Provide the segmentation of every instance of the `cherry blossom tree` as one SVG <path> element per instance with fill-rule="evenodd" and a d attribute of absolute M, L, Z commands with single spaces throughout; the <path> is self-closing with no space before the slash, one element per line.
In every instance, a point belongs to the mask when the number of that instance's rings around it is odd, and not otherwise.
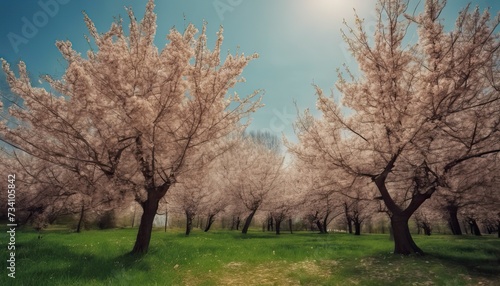
<path fill-rule="evenodd" d="M 415 222 L 417 229 L 419 235 L 423 229 L 425 235 L 430 236 L 432 232 L 433 227 L 440 219 L 438 210 L 436 210 L 435 205 L 431 206 L 428 201 L 422 205 L 412 216 Z"/>
<path fill-rule="evenodd" d="M 348 232 L 352 234 L 352 228 L 354 225 L 354 235 L 361 235 L 361 227 L 363 223 L 377 212 L 378 205 L 375 199 L 374 187 L 366 184 L 366 180 L 354 180 L 352 184 L 344 191 L 341 198 L 343 210 L 345 215 L 345 219 L 348 227 Z"/>
<path fill-rule="evenodd" d="M 288 218 L 290 231 L 292 233 L 292 227 L 291 223 L 292 216 L 299 214 L 299 210 L 303 204 L 303 195 L 300 193 L 301 189 L 297 187 L 300 183 L 299 174 L 293 166 L 289 166 L 283 168 L 279 183 L 272 189 L 270 194 L 266 203 L 266 209 L 268 209 L 270 222 L 274 229 L 277 235 L 281 235 L 281 227 L 283 222 Z"/>
<path fill-rule="evenodd" d="M 318 160 L 306 162 L 300 160 L 294 163 L 302 179 L 296 187 L 300 189 L 299 193 L 301 194 L 302 204 L 301 208 L 303 217 L 313 226 L 315 225 L 321 233 L 328 233 L 328 226 L 334 219 L 343 213 L 341 197 L 342 197 L 343 186 L 334 169 L 327 168 Z"/>
<path fill-rule="evenodd" d="M 252 137 L 243 137 L 240 143 L 228 152 L 222 157 L 222 166 L 221 170 L 226 182 L 225 192 L 231 195 L 236 203 L 241 205 L 246 211 L 246 218 L 242 229 L 242 233 L 247 233 L 254 216 L 257 211 L 265 202 L 269 198 L 271 191 L 279 186 L 280 178 L 282 174 L 283 156 L 277 153 L 266 145 Z"/>
<path fill-rule="evenodd" d="M 202 211 L 206 216 L 206 223 L 204 228 L 204 232 L 208 232 L 211 228 L 217 216 L 224 212 L 230 203 L 230 200 L 227 195 L 223 191 L 223 189 L 220 183 L 222 180 L 222 178 L 217 178 L 211 177 L 212 181 L 212 188 L 210 194 L 204 202 L 203 206 Z"/>
<path fill-rule="evenodd" d="M 217 142 L 231 134 L 240 132 L 245 126 L 239 122 L 260 106 L 257 92 L 242 98 L 236 94 L 228 96 L 228 90 L 241 80 L 240 75 L 243 69 L 257 55 L 229 54 L 221 63 L 222 27 L 218 32 L 213 50 L 208 50 L 205 24 L 200 34 L 193 25 L 188 25 L 182 34 L 173 28 L 167 37 L 168 43 L 161 51 L 155 46 L 156 18 L 154 11 L 154 0 L 149 0 L 144 17 L 139 23 L 129 8 L 129 32 L 125 33 L 122 21 L 114 22 L 107 33 L 99 33 L 90 18 L 85 15 L 85 20 L 95 49 L 88 51 L 85 57 L 73 49 L 70 41 L 58 41 L 56 45 L 68 63 L 63 79 L 58 80 L 46 75 L 43 79 L 50 85 L 50 89 L 32 87 L 24 62 L 18 64 L 19 76 L 15 74 L 4 59 L 3 66 L 11 91 L 24 100 L 23 106 L 12 106 L 10 112 L 20 123 L 15 128 L 2 124 L 0 135 L 2 140 L 31 155 L 65 168 L 73 166 L 76 161 L 90 170 L 94 166 L 107 177 L 117 192 L 125 191 L 135 197 L 143 209 L 140 225 L 132 253 L 140 254 L 148 251 L 154 217 L 160 201 L 175 182 L 177 177 L 185 171 L 185 161 L 201 163 L 211 160 L 212 155 L 206 154 L 201 158 L 195 158 L 197 149 L 210 143 L 217 154 Z"/>
<path fill-rule="evenodd" d="M 78 165 L 72 170 L 55 165 L 23 153 L 13 152 L 2 152 L 2 161 L 9 164 L 12 173 L 16 174 L 16 182 L 23 195 L 17 200 L 20 217 L 20 224 L 29 222 L 37 229 L 41 229 L 53 222 L 62 215 L 78 215 L 77 220 L 76 231 L 80 233 L 86 213 L 98 214 L 115 208 L 117 204 L 122 203 L 124 199 L 120 193 L 108 191 L 106 180 L 103 180 L 103 174 L 98 172 L 79 172 Z M 90 178 L 86 174 L 92 175 Z"/>
<path fill-rule="evenodd" d="M 323 94 L 320 88 L 316 88 L 318 97 L 317 106 L 323 115 L 318 120 L 306 112 L 297 123 L 303 127 L 298 130 L 299 144 L 290 144 L 290 150 L 305 162 L 322 161 L 326 167 L 344 172 L 346 176 L 363 176 L 373 181 L 390 216 L 395 242 L 394 253 L 401 254 L 424 253 L 412 239 L 407 221 L 416 210 L 439 189 L 448 188 L 447 177 L 457 166 L 466 165 L 475 158 L 492 156 L 500 151 L 500 128 L 499 49 L 500 43 L 497 29 L 500 17 L 491 19 L 488 9 L 482 13 L 477 9 L 471 11 L 468 6 L 458 14 L 455 29 L 447 32 L 439 17 L 445 5 L 445 1 L 427 0 L 421 13 L 415 16 L 406 14 L 408 7 L 405 2 L 398 0 L 381 0 L 377 6 L 378 21 L 373 39 L 363 28 L 363 20 L 357 17 L 353 28 L 348 24 L 345 39 L 358 63 L 360 72 L 357 76 L 347 68 L 347 76 L 339 72 L 338 90 L 342 93 L 342 103 Z M 407 34 L 414 26 L 418 31 L 418 39 L 414 42 Z M 350 108 L 351 112 L 347 113 L 342 107 Z"/>
<path fill-rule="evenodd" d="M 208 165 L 202 165 L 202 168 L 193 168 L 183 174 L 177 178 L 178 182 L 173 187 L 167 196 L 169 202 L 176 208 L 186 216 L 186 230 L 185 234 L 189 235 L 193 226 L 193 219 L 198 215 L 207 215 L 207 223 L 204 231 L 207 232 L 215 220 L 216 215 L 223 211 L 229 202 L 224 193 L 220 191 L 223 179 L 216 171 L 220 160 L 214 160 Z"/>
<path fill-rule="evenodd" d="M 170 199 L 169 201 L 185 215 L 186 221 L 186 227 L 185 234 L 189 235 L 192 229 L 193 225 L 193 220 L 200 210 L 202 202 L 209 194 L 207 188 L 208 186 L 198 180 L 181 180 L 179 177 L 179 182 L 175 185 L 169 193 Z"/>

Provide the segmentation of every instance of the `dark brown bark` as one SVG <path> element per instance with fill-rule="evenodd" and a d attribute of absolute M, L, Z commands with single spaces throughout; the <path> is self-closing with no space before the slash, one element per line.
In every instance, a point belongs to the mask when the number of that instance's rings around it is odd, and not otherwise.
<path fill-rule="evenodd" d="M 424 229 L 424 234 L 428 236 L 432 235 L 431 234 L 431 228 L 429 224 L 425 222 L 423 222 L 422 225 L 423 231 Z"/>
<path fill-rule="evenodd" d="M 497 223 L 497 237 L 500 238 L 500 220 L 498 220 Z"/>
<path fill-rule="evenodd" d="M 346 219 L 347 229 L 348 227 L 348 233 L 351 234 L 352 234 L 352 218 L 349 212 L 349 207 L 347 203 L 348 202 L 344 202 L 344 211 Z"/>
<path fill-rule="evenodd" d="M 423 251 L 416 245 L 411 236 L 408 224 L 409 216 L 398 214 L 393 214 L 391 217 L 391 227 L 393 232 L 395 245 L 394 249 L 394 253 L 397 254 L 409 255 L 410 254 L 419 254 L 424 255 Z"/>
<path fill-rule="evenodd" d="M 328 233 L 328 220 L 329 214 L 327 213 L 322 223 L 323 229 L 322 233 L 326 233 L 324 234 Z"/>
<path fill-rule="evenodd" d="M 270 215 L 267 220 L 267 231 L 274 231 L 273 219 L 274 218 Z"/>
<path fill-rule="evenodd" d="M 460 224 L 458 220 L 458 207 L 453 205 L 449 205 L 451 206 L 447 206 L 448 218 L 448 222 L 453 235 L 462 235 L 462 230 L 461 232 Z"/>
<path fill-rule="evenodd" d="M 186 217 L 186 229 L 185 234 L 187 237 L 190 233 L 192 229 L 193 221 L 195 214 L 190 211 L 185 211 Z"/>
<path fill-rule="evenodd" d="M 358 220 L 354 220 L 355 234 L 356 235 L 360 235 L 361 231 L 361 222 Z"/>
<path fill-rule="evenodd" d="M 245 234 L 247 233 L 252 220 L 257 210 L 258 209 L 254 209 L 248 216 L 245 221 L 245 223 L 242 229 L 242 233 Z"/>
<path fill-rule="evenodd" d="M 292 218 L 289 218 L 288 220 L 289 230 L 292 235 L 293 233 L 293 227 Z"/>
<path fill-rule="evenodd" d="M 209 214 L 207 219 L 207 223 L 205 228 L 204 231 L 204 232 L 208 232 L 210 229 L 215 220 L 215 214 Z"/>
<path fill-rule="evenodd" d="M 158 209 L 158 205 L 160 200 L 160 196 L 150 195 L 148 193 L 148 199 L 140 205 L 143 209 L 143 214 L 142 214 L 138 232 L 132 254 L 143 254 L 147 253 L 149 247 L 153 225 L 154 218 Z"/>
<path fill-rule="evenodd" d="M 280 229 L 281 229 L 280 227 L 283 219 L 281 218 L 276 218 L 275 221 L 275 230 L 277 235 L 280 235 Z"/>
<path fill-rule="evenodd" d="M 81 228 L 83 223 L 85 211 L 84 205 L 83 203 L 81 209 L 79 219 L 77 226 L 77 228 L 76 232 L 79 233 L 81 232 Z"/>
<path fill-rule="evenodd" d="M 481 236 L 481 233 L 478 225 L 476 220 L 474 219 L 469 219 L 469 223 L 471 228 L 471 234 L 473 234 L 477 236 Z"/>
<path fill-rule="evenodd" d="M 394 249 L 394 254 L 401 254 L 405 255 L 414 254 L 424 254 L 422 250 L 416 245 L 411 236 L 408 223 L 410 217 L 432 194 L 435 190 L 435 187 L 430 188 L 424 193 L 420 193 L 416 189 L 411 200 L 406 209 L 403 209 L 394 202 L 386 186 L 385 182 L 389 173 L 392 171 L 395 162 L 399 155 L 398 153 L 391 158 L 383 172 L 379 175 L 373 178 L 376 185 L 387 208 L 391 214 L 391 228 L 394 239 L 395 246 Z"/>
<path fill-rule="evenodd" d="M 491 235 L 493 233 L 494 229 L 490 226 L 488 226 L 490 225 L 486 226 L 486 230 L 489 235 Z"/>
<path fill-rule="evenodd" d="M 352 220 L 349 218 L 347 218 L 347 222 L 348 232 L 350 234 L 352 234 L 353 230 Z"/>
<path fill-rule="evenodd" d="M 320 233 L 325 233 L 324 230 L 323 226 L 320 220 L 316 220 L 316 224 Z"/>
<path fill-rule="evenodd" d="M 480 229 L 476 221 L 473 222 L 473 224 L 476 237 L 477 236 L 482 236 Z"/>
<path fill-rule="evenodd" d="M 156 185 L 155 178 L 154 156 L 151 164 L 145 159 L 142 140 L 142 134 L 139 134 L 135 139 L 136 146 L 134 154 L 135 158 L 141 167 L 141 172 L 145 180 L 145 184 L 144 186 L 147 193 L 147 199 L 140 203 L 143 211 L 135 244 L 131 254 L 144 254 L 148 251 L 150 242 L 154 219 L 156 215 L 160 201 L 165 195 L 175 179 L 172 175 L 160 185 Z"/>

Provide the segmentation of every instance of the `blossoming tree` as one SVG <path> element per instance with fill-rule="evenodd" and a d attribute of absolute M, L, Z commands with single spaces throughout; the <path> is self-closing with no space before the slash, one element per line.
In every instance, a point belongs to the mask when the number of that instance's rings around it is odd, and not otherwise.
<path fill-rule="evenodd" d="M 227 152 L 220 159 L 220 171 L 224 181 L 225 188 L 224 192 L 233 198 L 233 203 L 238 209 L 243 209 L 246 214 L 245 222 L 242 229 L 242 233 L 246 234 L 257 211 L 265 206 L 273 192 L 277 189 L 283 176 L 283 165 L 284 157 L 277 152 L 277 148 L 271 148 L 267 139 L 263 140 L 257 136 L 242 137 L 240 142 Z"/>
<path fill-rule="evenodd" d="M 291 150 L 306 162 L 323 161 L 327 167 L 342 171 L 347 175 L 364 177 L 374 183 L 390 215 L 395 244 L 394 253 L 403 254 L 424 253 L 412 240 L 407 221 L 415 211 L 440 188 L 448 188 L 447 177 L 456 166 L 465 165 L 473 159 L 493 155 L 500 151 L 500 90 L 499 75 L 500 43 L 497 29 L 500 17 L 492 19 L 488 10 L 482 13 L 477 9 L 472 11 L 467 7 L 459 13 L 455 28 L 448 32 L 439 18 L 446 1 L 427 0 L 421 13 L 416 16 L 406 14 L 408 6 L 404 0 L 380 0 L 377 9 L 378 20 L 373 38 L 363 29 L 363 21 L 357 17 L 354 28 L 349 26 L 345 38 L 358 64 L 360 72 L 359 77 L 347 69 L 348 79 L 340 73 L 337 87 L 343 96 L 341 105 L 317 87 L 318 101 L 317 106 L 323 117 L 316 119 L 307 114 L 299 120 L 304 127 L 298 133 L 300 144 L 290 146 Z M 418 31 L 418 40 L 411 40 L 407 34 L 415 25 Z M 352 110 L 348 116 L 341 108 L 346 107 Z"/>
<path fill-rule="evenodd" d="M 128 34 L 124 32 L 122 21 L 114 22 L 107 33 L 99 33 L 89 17 L 84 16 L 95 49 L 83 56 L 73 49 L 70 41 L 58 41 L 56 45 L 68 63 L 63 79 L 58 80 L 48 76 L 44 77 L 51 89 L 32 87 L 25 63 L 18 63 L 19 77 L 15 74 L 4 59 L 3 66 L 11 90 L 25 101 L 23 105 L 11 108 L 11 114 L 18 119 L 19 124 L 13 128 L 3 123 L 0 133 L 1 139 L 31 155 L 63 167 L 71 166 L 76 162 L 84 165 L 95 166 L 112 182 L 117 191 L 124 189 L 141 204 L 143 211 L 133 253 L 144 253 L 148 250 L 154 217 L 160 201 L 176 181 L 176 177 L 184 171 L 186 160 L 203 162 L 211 158 L 205 154 L 203 158 L 195 158 L 196 150 L 205 144 L 214 144 L 231 133 L 239 132 L 244 126 L 239 122 L 260 106 L 257 92 L 243 98 L 236 94 L 228 96 L 228 90 L 238 82 L 243 69 L 256 55 L 246 56 L 242 54 L 230 55 L 221 63 L 222 28 L 218 32 L 213 51 L 208 49 L 205 25 L 200 34 L 193 25 L 189 25 L 182 34 L 173 28 L 167 37 L 168 43 L 161 51 L 155 46 L 156 18 L 154 11 L 154 0 L 149 0 L 144 17 L 139 23 L 129 8 L 128 13 L 130 21 Z"/>

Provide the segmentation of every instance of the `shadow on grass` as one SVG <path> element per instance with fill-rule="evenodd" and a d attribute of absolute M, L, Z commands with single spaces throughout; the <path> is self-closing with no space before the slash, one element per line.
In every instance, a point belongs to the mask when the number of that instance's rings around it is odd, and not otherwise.
<path fill-rule="evenodd" d="M 496 277 L 500 278 L 500 251 L 497 251 L 495 255 L 490 257 L 471 257 L 470 255 L 466 256 L 459 256 L 443 253 L 427 253 L 426 257 L 430 257 L 434 258 L 443 264 L 458 267 L 462 267 L 466 268 L 470 275 L 474 275 L 481 276 Z"/>
<path fill-rule="evenodd" d="M 35 279 L 41 281 L 52 281 L 60 283 L 66 281 L 87 281 L 91 280 L 99 282 L 103 282 L 117 278 L 122 278 L 128 271 L 132 269 L 136 272 L 146 272 L 151 269 L 147 262 L 142 259 L 142 256 L 134 256 L 129 253 L 115 256 L 106 255 L 105 250 L 99 250 L 102 252 L 92 253 L 87 252 L 83 253 L 74 247 L 72 247 L 47 240 L 35 238 L 19 246 L 18 250 L 19 264 L 24 266 L 19 271 L 19 278 L 23 278 L 31 280 Z"/>

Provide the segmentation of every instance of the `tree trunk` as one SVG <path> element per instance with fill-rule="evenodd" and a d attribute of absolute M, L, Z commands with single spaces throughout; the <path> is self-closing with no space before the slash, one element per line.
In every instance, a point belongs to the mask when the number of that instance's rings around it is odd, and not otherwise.
<path fill-rule="evenodd" d="M 489 223 L 486 225 L 486 228 L 487 232 L 490 236 L 492 234 L 494 230 L 493 226 Z"/>
<path fill-rule="evenodd" d="M 239 216 L 238 215 L 236 222 L 236 230 L 239 230 L 239 228 L 241 221 Z"/>
<path fill-rule="evenodd" d="M 472 229 L 471 233 L 473 233 L 477 236 L 481 236 L 481 233 L 478 225 L 475 219 L 471 219 L 470 223 L 471 225 L 471 231 Z"/>
<path fill-rule="evenodd" d="M 246 219 L 245 222 L 244 227 L 243 225 L 242 233 L 245 234 L 247 233 L 252 220 L 257 210 L 258 209 L 254 209 L 249 215 Z"/>
<path fill-rule="evenodd" d="M 428 236 L 432 235 L 431 234 L 431 228 L 429 224 L 424 222 L 422 225 L 422 227 L 424 230 L 424 234 Z"/>
<path fill-rule="evenodd" d="M 274 231 L 273 221 L 273 217 L 271 216 L 269 216 L 267 222 L 267 231 Z"/>
<path fill-rule="evenodd" d="M 326 233 L 324 234 L 328 233 L 328 215 L 329 217 L 328 213 L 323 220 L 323 224 L 322 222 L 323 228 L 323 233 Z"/>
<path fill-rule="evenodd" d="M 349 211 L 348 206 L 346 202 L 344 202 L 344 209 L 348 231 L 349 234 L 352 234 L 352 219 L 349 213 Z"/>
<path fill-rule="evenodd" d="M 209 214 L 207 220 L 207 222 L 206 226 L 204 230 L 204 232 L 208 232 L 210 229 L 212 225 L 215 220 L 215 214 Z"/>
<path fill-rule="evenodd" d="M 77 229 L 76 232 L 79 233 L 81 232 L 82 222 L 83 224 L 85 210 L 84 208 L 84 204 L 82 204 L 81 210 L 78 223 L 77 225 Z"/>
<path fill-rule="evenodd" d="M 500 238 L 500 220 L 498 220 L 497 223 L 497 237 Z"/>
<path fill-rule="evenodd" d="M 324 230 L 323 226 L 320 220 L 316 220 L 316 224 L 320 232 L 321 233 L 325 233 Z"/>
<path fill-rule="evenodd" d="M 394 251 L 395 254 L 401 254 L 405 255 L 414 254 L 419 254 L 424 255 L 423 251 L 416 245 L 411 236 L 408 224 L 409 218 L 410 217 L 399 214 L 393 214 L 391 217 L 391 227 L 394 237 L 395 246 Z"/>
<path fill-rule="evenodd" d="M 354 220 L 355 234 L 356 235 L 358 235 L 359 236 L 361 232 L 361 222 L 357 220 Z"/>
<path fill-rule="evenodd" d="M 458 220 L 458 207 L 454 206 L 448 206 L 447 209 L 449 217 L 449 225 L 453 235 L 462 235 L 462 230 L 461 232 L 460 224 Z"/>
<path fill-rule="evenodd" d="M 279 235 L 280 235 L 280 228 L 282 220 L 283 219 L 275 219 L 275 226 L 276 234 Z"/>
<path fill-rule="evenodd" d="M 187 237 L 190 233 L 191 232 L 193 223 L 194 215 L 193 213 L 189 211 L 185 211 L 186 217 L 186 229 L 185 234 Z"/>
<path fill-rule="evenodd" d="M 289 226 L 289 230 L 292 235 L 293 233 L 293 225 L 292 220 L 290 217 L 288 221 Z"/>
<path fill-rule="evenodd" d="M 131 253 L 134 254 L 143 254 L 147 253 L 149 247 L 153 225 L 154 219 L 157 211 L 160 198 L 152 195 L 148 195 L 148 199 L 144 202 L 141 205 L 143 209 L 143 213 L 141 217 L 139 228 L 134 247 Z"/>

